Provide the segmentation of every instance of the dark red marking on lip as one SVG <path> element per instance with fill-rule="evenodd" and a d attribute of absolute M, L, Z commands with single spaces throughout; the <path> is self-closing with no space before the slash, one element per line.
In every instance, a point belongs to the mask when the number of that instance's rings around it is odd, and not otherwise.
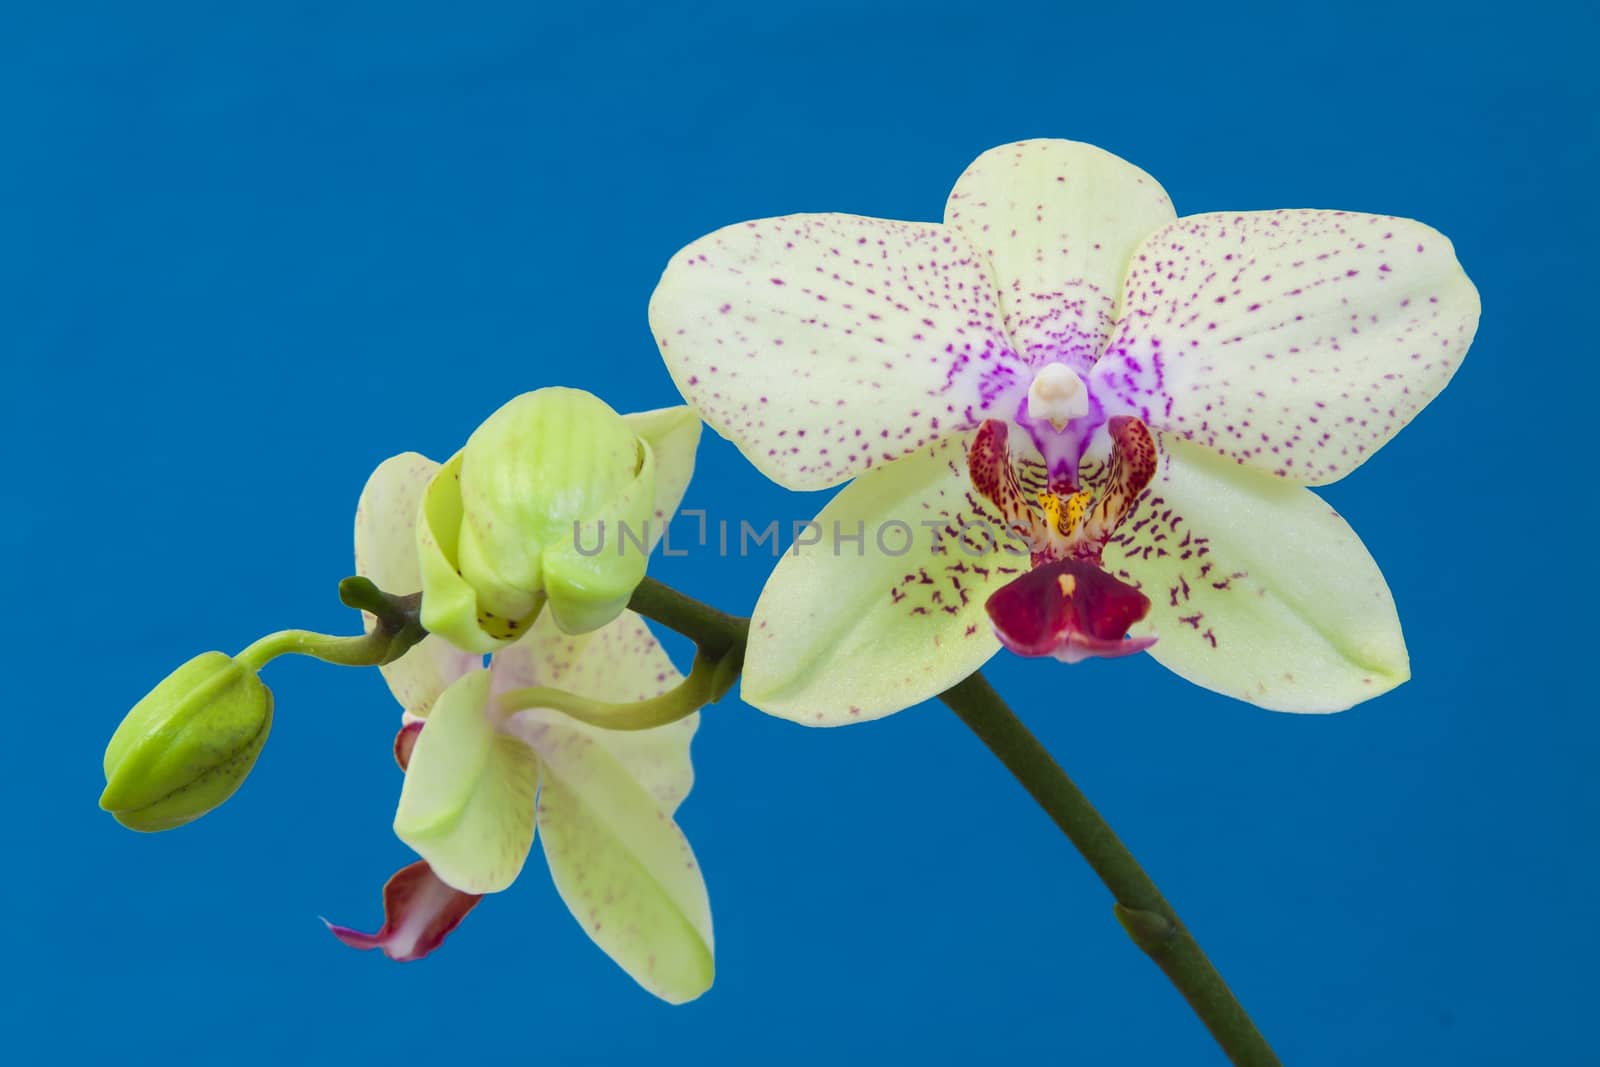
<path fill-rule="evenodd" d="M 1050 656 L 1068 663 L 1094 657 L 1113 658 L 1141 651 L 1153 645 L 1155 637 L 1127 638 L 1127 629 L 1146 616 L 1152 604 L 1142 592 L 1086 560 L 1068 559 L 1039 565 L 993 593 L 985 605 L 999 639 L 1011 652 L 1030 657 Z"/>

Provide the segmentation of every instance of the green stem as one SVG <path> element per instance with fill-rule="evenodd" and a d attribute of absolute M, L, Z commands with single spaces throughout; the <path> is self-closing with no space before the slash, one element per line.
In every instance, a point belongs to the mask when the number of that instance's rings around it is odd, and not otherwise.
<path fill-rule="evenodd" d="M 508 712 L 532 708 L 551 708 L 587 724 L 613 730 L 644 730 L 674 722 L 723 697 L 741 673 L 749 620 L 728 615 L 646 576 L 630 598 L 629 608 L 694 640 L 698 650 L 689 676 L 668 692 L 649 699 L 627 703 L 608 703 L 591 700 L 558 688 L 535 687 L 509 691 L 500 697 L 500 708 Z"/>
<path fill-rule="evenodd" d="M 633 595 L 628 606 L 635 612 L 660 623 L 693 640 L 702 651 L 720 659 L 723 653 L 735 650 L 742 652 L 748 637 L 749 622 L 747 618 L 729 615 L 646 576 Z"/>
<path fill-rule="evenodd" d="M 384 593 L 365 577 L 350 577 L 340 582 L 340 599 L 349 607 L 372 614 L 376 621 L 372 631 L 360 636 L 339 637 L 299 629 L 280 631 L 260 638 L 234 657 L 252 670 L 258 671 L 269 661 L 285 654 L 298 654 L 345 666 L 381 666 L 395 661 L 427 635 L 419 620 L 421 595 L 417 592 L 403 597 Z"/>
<path fill-rule="evenodd" d="M 506 712 L 535 708 L 554 709 L 587 724 L 611 730 L 646 730 L 681 720 L 722 697 L 738 675 L 740 660 L 738 656 L 716 659 L 701 654 L 696 656 L 691 672 L 678 686 L 653 698 L 627 703 L 608 703 L 591 700 L 561 689 L 534 687 L 508 691 L 499 698 L 499 707 Z"/>
<path fill-rule="evenodd" d="M 258 671 L 269 661 L 285 654 L 306 655 L 323 661 L 346 666 L 374 666 L 389 662 L 394 637 L 379 628 L 363 636 L 339 637 L 303 630 L 284 630 L 262 637 L 234 657 L 250 668 Z"/>
<path fill-rule="evenodd" d="M 975 674 L 939 696 L 1011 772 L 1074 845 L 1115 898 L 1115 914 L 1133 941 L 1151 958 L 1183 996 L 1233 1064 L 1254 1067 L 1277 1067 L 1280 1062 L 1208 958 L 1139 863 L 1083 794 L 981 675 Z"/>

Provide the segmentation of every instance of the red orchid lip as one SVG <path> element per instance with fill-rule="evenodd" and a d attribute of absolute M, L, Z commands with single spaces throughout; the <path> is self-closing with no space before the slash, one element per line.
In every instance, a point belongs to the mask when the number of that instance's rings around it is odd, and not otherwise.
<path fill-rule="evenodd" d="M 421 959 L 439 947 L 481 899 L 483 895 L 467 894 L 454 889 L 442 881 L 425 861 L 417 861 L 396 872 L 385 885 L 383 892 L 385 919 L 382 928 L 374 935 L 323 920 L 329 931 L 344 944 L 360 950 L 381 949 L 392 961 L 405 962 Z"/>
<path fill-rule="evenodd" d="M 1007 584 L 991 596 L 985 605 L 998 638 L 1009 651 L 1028 657 L 1048 656 L 1070 663 L 1093 657 L 1112 658 L 1143 651 L 1155 642 L 1155 637 L 1127 638 L 1127 629 L 1146 616 L 1152 604 L 1143 593 L 1087 560 L 1066 559 L 1040 565 Z"/>

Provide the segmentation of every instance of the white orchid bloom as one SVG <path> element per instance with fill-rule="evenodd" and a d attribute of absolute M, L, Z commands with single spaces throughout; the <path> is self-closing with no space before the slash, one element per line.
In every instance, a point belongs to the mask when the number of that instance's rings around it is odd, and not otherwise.
<path fill-rule="evenodd" d="M 1000 646 L 1067 659 L 1144 649 L 1191 682 L 1271 709 L 1306 712 L 1339 711 L 1409 678 L 1408 659 L 1393 601 L 1382 575 L 1351 528 L 1306 486 L 1329 484 L 1361 465 L 1443 388 L 1464 357 L 1478 321 L 1479 299 L 1442 234 L 1409 219 L 1316 210 L 1212 213 L 1177 219 L 1162 187 L 1135 166 L 1088 144 L 1040 139 L 989 150 L 958 179 L 940 225 L 833 214 L 792 215 L 732 225 L 694 242 L 672 259 L 650 304 L 651 326 L 680 392 L 766 475 L 791 489 L 823 489 L 853 479 L 815 518 L 822 545 L 788 552 L 771 575 L 755 610 L 741 696 L 758 709 L 824 726 L 879 717 L 934 696 L 980 667 Z M 1027 545 L 1008 544 L 993 533 L 1021 531 Z"/>
<path fill-rule="evenodd" d="M 484 661 L 432 635 L 382 672 L 405 712 L 395 754 L 407 773 L 395 821 L 396 834 L 423 858 L 395 875 L 385 889 L 385 925 L 376 935 L 329 925 L 347 945 L 383 949 L 392 959 L 416 959 L 434 949 L 482 896 L 508 888 L 519 875 L 537 834 L 559 894 L 587 934 L 647 991 L 677 1004 L 704 993 L 713 979 L 712 919 L 700 867 L 673 816 L 694 781 L 688 752 L 699 714 L 651 730 L 600 730 L 548 709 L 503 711 L 495 698 L 510 690 L 546 685 L 606 703 L 632 702 L 662 694 L 682 679 L 642 619 L 629 610 L 607 625 L 585 634 L 565 635 L 546 611 L 524 636 Z M 362 495 L 356 522 L 357 571 L 387 590 L 417 589 L 421 579 L 416 530 L 419 502 L 440 465 L 412 452 L 388 459 L 374 472 Z M 657 451 L 657 517 L 671 516 L 689 479 L 697 436 L 686 411 L 628 416 Z"/>

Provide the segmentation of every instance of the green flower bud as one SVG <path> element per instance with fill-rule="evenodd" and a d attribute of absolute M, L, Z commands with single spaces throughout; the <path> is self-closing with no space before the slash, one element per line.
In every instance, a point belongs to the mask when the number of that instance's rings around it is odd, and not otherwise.
<path fill-rule="evenodd" d="M 568 633 L 588 632 L 618 617 L 645 573 L 655 505 L 655 458 L 652 448 L 611 407 L 587 392 L 564 388 L 547 388 L 519 396 L 500 408 L 473 433 L 464 449 L 438 470 L 425 492 L 417 529 L 423 588 L 421 624 L 458 647 L 483 654 L 497 650 L 525 634 L 547 604 L 558 627 Z"/>
<path fill-rule="evenodd" d="M 207 652 L 183 664 L 133 707 L 115 732 L 104 754 L 106 784 L 99 805 L 130 829 L 149 832 L 169 829 L 193 820 L 221 805 L 247 777 L 270 732 L 273 696 L 254 671 L 221 652 Z"/>

